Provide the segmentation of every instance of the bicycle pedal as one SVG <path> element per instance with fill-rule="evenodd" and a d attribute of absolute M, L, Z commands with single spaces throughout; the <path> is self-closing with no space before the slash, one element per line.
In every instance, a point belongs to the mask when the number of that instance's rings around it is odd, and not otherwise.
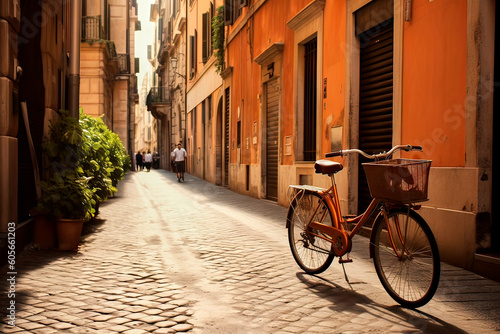
<path fill-rule="evenodd" d="M 339 263 L 343 264 L 344 263 L 349 263 L 353 262 L 353 260 L 348 258 L 346 259 L 344 259 L 340 258 L 339 261 Z"/>

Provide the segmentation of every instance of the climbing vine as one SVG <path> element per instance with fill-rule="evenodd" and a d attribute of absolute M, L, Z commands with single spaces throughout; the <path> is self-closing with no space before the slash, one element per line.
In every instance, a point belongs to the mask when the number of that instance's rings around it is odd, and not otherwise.
<path fill-rule="evenodd" d="M 216 67 L 216 71 L 219 75 L 224 69 L 225 62 L 224 55 L 224 6 L 217 7 L 217 12 L 212 19 L 212 44 L 214 51 L 214 56 L 216 57 L 216 61 L 215 65 Z"/>

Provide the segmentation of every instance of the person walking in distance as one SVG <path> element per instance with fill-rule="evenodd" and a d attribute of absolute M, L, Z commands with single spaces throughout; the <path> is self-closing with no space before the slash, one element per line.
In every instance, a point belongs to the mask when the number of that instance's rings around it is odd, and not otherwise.
<path fill-rule="evenodd" d="M 143 157 L 139 150 L 135 156 L 136 160 L 136 170 L 142 170 L 143 166 Z"/>
<path fill-rule="evenodd" d="M 145 167 L 147 168 L 147 172 L 150 172 L 152 163 L 152 155 L 150 150 L 148 150 L 148 152 L 145 156 Z"/>
<path fill-rule="evenodd" d="M 187 153 L 185 149 L 181 147 L 181 143 L 179 143 L 177 147 L 173 152 L 174 157 L 175 161 L 175 165 L 177 173 L 178 182 L 184 181 L 185 161 L 186 156 L 187 158 Z"/>

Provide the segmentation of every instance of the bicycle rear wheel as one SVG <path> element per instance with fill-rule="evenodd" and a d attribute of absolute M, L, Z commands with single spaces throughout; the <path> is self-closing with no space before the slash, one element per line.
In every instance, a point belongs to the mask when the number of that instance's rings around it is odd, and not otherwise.
<path fill-rule="evenodd" d="M 328 241 L 313 235 L 311 232 L 329 238 L 327 235 L 323 235 L 321 231 L 309 229 L 307 225 L 309 221 L 319 222 L 332 227 L 332 220 L 330 211 L 323 201 L 320 204 L 321 198 L 316 192 L 306 191 L 303 195 L 299 194 L 292 202 L 289 208 L 287 217 L 288 227 L 288 235 L 289 243 L 293 256 L 299 267 L 309 274 L 318 274 L 323 272 L 329 267 L 333 260 L 334 256 L 332 243 Z M 314 211 L 319 204 L 320 206 L 314 215 Z M 313 213 L 314 217 L 311 220 Z"/>
<path fill-rule="evenodd" d="M 400 208 L 390 210 L 387 215 L 387 222 L 381 214 L 374 225 L 372 242 L 374 263 L 378 277 L 385 289 L 393 299 L 405 307 L 414 308 L 422 306 L 431 300 L 438 287 L 440 274 L 440 261 L 437 244 L 431 231 L 424 219 L 413 210 Z"/>

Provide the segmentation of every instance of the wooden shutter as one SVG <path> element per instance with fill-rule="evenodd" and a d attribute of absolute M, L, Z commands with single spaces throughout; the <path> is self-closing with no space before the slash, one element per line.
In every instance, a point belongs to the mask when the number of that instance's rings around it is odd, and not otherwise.
<path fill-rule="evenodd" d="M 233 23 L 233 19 L 232 12 L 233 14 L 232 1 L 234 0 L 224 0 L 224 24 L 227 26 L 232 24 Z"/>
<path fill-rule="evenodd" d="M 207 12 L 202 14 L 202 23 L 203 27 L 202 34 L 202 59 L 203 63 L 206 63 L 209 57 L 208 48 L 210 36 L 209 14 L 208 12 Z"/>
<path fill-rule="evenodd" d="M 158 40 L 162 40 L 163 24 L 163 18 L 160 18 L 158 22 Z"/>
<path fill-rule="evenodd" d="M 304 121 L 303 126 L 304 154 L 304 161 L 316 161 L 316 120 L 317 114 L 316 110 L 317 106 L 316 100 L 317 90 L 316 84 L 317 78 L 317 39 L 316 37 L 304 45 L 305 49 L 304 64 Z"/>

